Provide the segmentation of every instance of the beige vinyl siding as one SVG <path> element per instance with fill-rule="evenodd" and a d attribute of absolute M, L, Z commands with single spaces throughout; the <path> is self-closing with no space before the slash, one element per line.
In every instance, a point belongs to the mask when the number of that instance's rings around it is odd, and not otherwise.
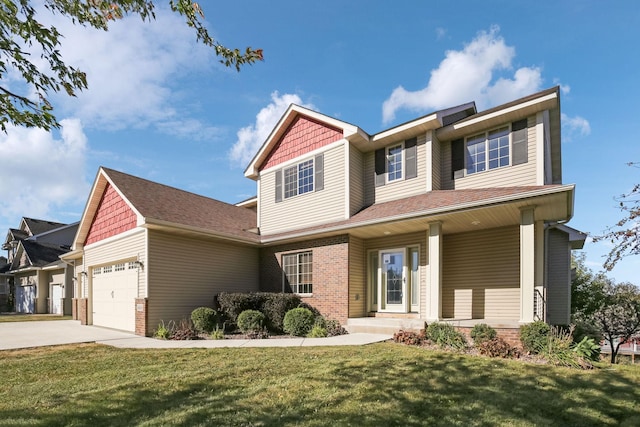
<path fill-rule="evenodd" d="M 569 324 L 570 318 L 570 253 L 568 237 L 567 233 L 554 229 L 548 231 L 547 252 L 547 283 L 546 296 L 547 306 L 546 321 L 551 324 L 558 324 L 565 325 Z"/>
<path fill-rule="evenodd" d="M 353 215 L 363 208 L 364 204 L 364 155 L 357 149 L 351 145 L 349 145 L 349 193 L 350 191 L 349 198 L 349 216 Z"/>
<path fill-rule="evenodd" d="M 167 322 L 171 320 L 178 321 L 183 318 L 188 318 L 192 310 L 200 306 L 212 307 L 215 295 L 221 292 L 249 292 L 258 290 L 259 272 L 259 256 L 258 249 L 222 241 L 202 240 L 191 237 L 186 237 L 150 230 L 148 238 L 148 260 L 147 267 L 149 284 L 148 301 L 148 318 L 147 327 L 153 329 L 162 321 Z"/>
<path fill-rule="evenodd" d="M 426 163 L 427 159 L 426 146 L 426 136 L 424 134 L 417 136 L 417 177 L 388 183 L 383 186 L 375 187 L 375 152 L 369 152 L 365 154 L 364 166 L 365 174 L 365 204 L 369 205 L 407 197 L 419 194 L 423 194 L 426 190 Z M 405 154 L 403 151 L 403 175 L 406 171 Z M 402 140 L 388 145 L 391 146 L 403 142 Z"/>
<path fill-rule="evenodd" d="M 87 267 L 87 271 L 91 276 L 93 267 L 131 260 L 139 260 L 144 265 L 146 265 L 145 252 L 145 231 L 141 229 L 122 238 L 110 239 L 105 243 L 97 243 L 85 249 L 84 260 Z M 142 270 L 138 276 L 138 297 L 143 298 L 147 296 L 146 277 Z"/>
<path fill-rule="evenodd" d="M 487 319 L 501 319 L 518 320 L 520 299 L 519 272 L 519 227 L 515 226 L 465 233 L 443 235 L 443 274 L 442 297 L 442 318 L 466 318 Z"/>
<path fill-rule="evenodd" d="M 324 152 L 324 189 L 320 191 L 307 193 L 282 200 L 279 204 L 275 202 L 275 175 L 277 168 L 272 169 L 260 175 L 260 228 L 263 235 L 273 234 L 290 230 L 300 229 L 311 226 L 345 219 L 345 181 L 347 175 L 345 172 L 344 145 L 338 145 Z M 313 156 L 299 158 L 300 162 L 314 157 Z"/>
<path fill-rule="evenodd" d="M 54 284 L 65 284 L 65 274 L 64 269 L 60 269 L 62 270 L 55 270 L 55 272 L 50 272 L 49 275 L 49 283 Z"/>
<path fill-rule="evenodd" d="M 427 231 L 424 232 L 412 233 L 400 235 L 394 235 L 371 239 L 365 241 L 365 252 L 368 253 L 372 250 L 378 251 L 387 249 L 404 248 L 411 246 L 419 248 L 419 264 L 420 288 L 419 299 L 420 313 L 425 313 L 426 307 L 426 291 L 427 269 Z"/>
<path fill-rule="evenodd" d="M 432 151 L 431 155 L 432 177 L 433 182 L 432 186 L 432 190 L 441 190 L 441 182 L 442 172 L 441 168 L 442 162 L 441 156 L 442 156 L 441 144 L 436 135 L 435 130 L 430 132 L 432 139 Z"/>
<path fill-rule="evenodd" d="M 362 239 L 356 238 L 350 235 L 349 242 L 349 261 L 348 265 L 349 271 L 349 296 L 348 317 L 362 317 L 366 315 L 366 284 L 365 273 L 366 253 L 364 249 L 364 243 Z"/>
<path fill-rule="evenodd" d="M 544 141 L 536 142 L 536 116 L 530 116 L 527 121 L 528 147 L 528 159 L 527 163 L 488 170 L 453 180 L 451 166 L 451 141 L 446 141 L 441 144 L 442 155 L 441 170 L 442 190 L 461 189 L 502 187 L 523 186 L 537 185 L 537 178 L 536 169 L 537 165 L 536 154 L 537 152 L 536 147 L 537 143 L 544 143 Z"/>

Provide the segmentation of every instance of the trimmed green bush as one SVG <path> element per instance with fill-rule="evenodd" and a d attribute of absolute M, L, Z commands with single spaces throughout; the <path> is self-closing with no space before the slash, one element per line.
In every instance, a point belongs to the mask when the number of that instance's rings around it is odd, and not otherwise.
<path fill-rule="evenodd" d="M 315 317 L 311 310 L 303 307 L 299 307 L 288 311 L 284 318 L 284 331 L 290 335 L 299 336 L 306 336 L 315 324 Z"/>
<path fill-rule="evenodd" d="M 307 337 L 312 338 L 318 338 L 327 337 L 327 329 L 319 325 L 314 325 L 311 330 L 307 335 Z"/>
<path fill-rule="evenodd" d="M 491 340 L 497 337 L 497 333 L 495 329 L 483 323 L 474 325 L 474 326 L 470 332 L 470 335 L 474 342 L 474 346 L 479 347 L 483 342 Z"/>
<path fill-rule="evenodd" d="M 235 323 L 239 314 L 246 310 L 256 310 L 262 312 L 265 316 L 265 325 L 271 330 L 275 332 L 282 332 L 284 327 L 284 317 L 287 312 L 292 309 L 298 307 L 301 303 L 300 297 L 294 294 L 288 293 L 275 293 L 258 292 L 254 293 L 220 293 L 217 297 L 217 301 L 220 310 L 230 321 Z"/>
<path fill-rule="evenodd" d="M 432 323 L 428 325 L 426 332 L 426 337 L 433 343 L 443 348 L 464 349 L 467 345 L 465 336 L 460 332 L 455 329 L 453 325 L 446 323 Z"/>
<path fill-rule="evenodd" d="M 523 345 L 523 348 L 530 353 L 537 354 L 547 345 L 549 336 L 551 329 L 549 325 L 542 321 L 537 321 L 532 323 L 523 325 L 520 328 L 520 339 Z"/>
<path fill-rule="evenodd" d="M 217 312 L 211 308 L 207 307 L 198 307 L 192 311 L 191 315 L 191 319 L 195 328 L 200 332 L 207 333 L 211 333 L 218 325 L 218 321 L 219 317 Z"/>
<path fill-rule="evenodd" d="M 259 311 L 255 310 L 245 310 L 238 315 L 236 323 L 241 332 L 246 333 L 254 332 L 264 330 L 265 318 L 264 314 Z"/>

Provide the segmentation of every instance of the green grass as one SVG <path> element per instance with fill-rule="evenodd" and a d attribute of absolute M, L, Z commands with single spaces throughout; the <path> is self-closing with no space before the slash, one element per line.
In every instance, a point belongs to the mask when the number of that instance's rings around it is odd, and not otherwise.
<path fill-rule="evenodd" d="M 81 426 L 177 425 L 312 426 L 342 425 L 365 426 L 408 426 L 431 425 L 463 426 L 598 425 L 640 425 L 640 369 L 636 366 L 605 366 L 590 372 L 432 351 L 390 343 L 381 344 L 352 347 L 145 350 L 119 349 L 97 345 L 77 345 L 1 352 L 0 425 Z"/>
<path fill-rule="evenodd" d="M 13 322 L 36 321 L 46 321 L 67 320 L 71 320 L 73 316 L 69 315 L 41 314 L 25 314 L 11 313 L 9 314 L 0 314 L 0 323 L 7 322 Z"/>

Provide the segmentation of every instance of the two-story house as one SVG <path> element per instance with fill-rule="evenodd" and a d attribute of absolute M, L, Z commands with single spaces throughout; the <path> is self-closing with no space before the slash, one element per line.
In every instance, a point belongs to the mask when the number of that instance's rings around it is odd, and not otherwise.
<path fill-rule="evenodd" d="M 105 283 L 105 265 L 111 274 L 119 263 L 136 261 L 136 275 L 119 308 L 129 315 L 125 329 L 148 334 L 160 322 L 187 315 L 197 305 L 210 305 L 213 296 L 221 290 L 295 292 L 324 314 L 354 328 L 375 318 L 400 319 L 404 323 L 454 320 L 460 327 L 482 322 L 509 329 L 541 318 L 556 325 L 569 323 L 570 289 L 570 250 L 583 246 L 585 235 L 564 225 L 572 218 L 575 186 L 562 184 L 559 89 L 554 88 L 478 113 L 473 103 L 442 110 L 370 136 L 359 127 L 295 105 L 290 106 L 246 169 L 245 176 L 257 182 L 257 197 L 233 206 L 103 168 L 98 174 L 71 253 L 64 256 L 78 264 L 78 317 L 90 324 L 97 317 L 106 327 L 108 303 L 115 298 L 115 281 Z"/>

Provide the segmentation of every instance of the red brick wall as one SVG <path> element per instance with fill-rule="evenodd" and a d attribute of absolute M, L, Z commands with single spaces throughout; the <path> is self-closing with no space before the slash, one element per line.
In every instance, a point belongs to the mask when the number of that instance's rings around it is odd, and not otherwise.
<path fill-rule="evenodd" d="M 135 228 L 137 220 L 136 215 L 110 184 L 108 184 L 104 192 L 86 239 L 85 245 L 91 244 L 131 229 Z"/>
<path fill-rule="evenodd" d="M 313 296 L 303 297 L 303 301 L 318 309 L 325 317 L 337 320 L 344 324 L 348 317 L 348 267 L 348 253 L 349 247 L 348 236 L 339 236 L 332 238 L 322 239 L 305 242 L 266 248 L 261 250 L 260 277 L 260 290 L 267 292 L 282 292 L 283 272 L 281 267 L 282 255 L 286 254 L 309 251 L 313 252 Z"/>
<path fill-rule="evenodd" d="M 77 320 L 80 320 L 81 325 L 87 325 L 88 323 L 88 299 L 86 298 L 80 298 L 82 299 L 77 299 Z"/>
<path fill-rule="evenodd" d="M 520 337 L 519 329 L 513 328 L 493 328 L 497 331 L 497 336 L 505 340 L 509 344 L 514 347 L 522 348 Z M 470 335 L 472 327 L 456 327 L 456 329 L 464 334 L 470 343 L 472 341 Z"/>
<path fill-rule="evenodd" d="M 148 302 L 146 298 L 137 298 L 135 301 L 135 334 L 141 336 L 145 336 L 152 331 L 147 331 L 148 307 Z"/>
<path fill-rule="evenodd" d="M 274 147 L 264 163 L 260 166 L 260 170 L 262 170 L 300 156 L 334 142 L 343 138 L 342 131 L 339 130 L 305 117 L 299 116 L 293 123 Z"/>

